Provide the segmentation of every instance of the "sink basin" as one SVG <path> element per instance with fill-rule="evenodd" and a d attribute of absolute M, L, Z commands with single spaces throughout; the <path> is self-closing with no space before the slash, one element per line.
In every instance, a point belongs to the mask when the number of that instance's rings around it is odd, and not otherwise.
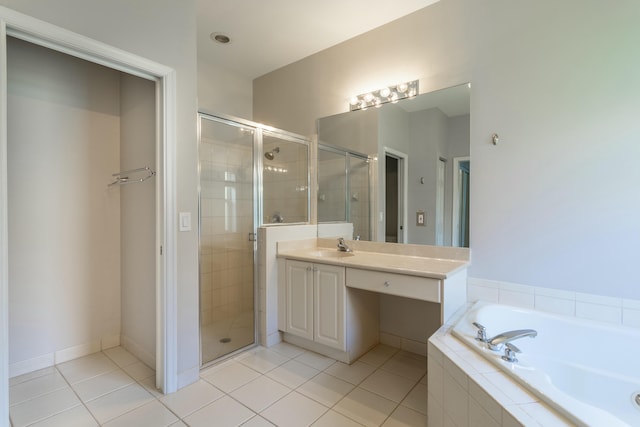
<path fill-rule="evenodd" d="M 353 252 L 344 252 L 336 250 L 317 250 L 309 252 L 310 255 L 319 257 L 328 258 L 339 258 L 355 256 Z"/>

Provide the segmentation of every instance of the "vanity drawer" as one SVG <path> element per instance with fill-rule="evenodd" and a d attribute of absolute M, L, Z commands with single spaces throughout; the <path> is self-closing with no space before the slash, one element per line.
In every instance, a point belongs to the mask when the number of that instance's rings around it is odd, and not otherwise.
<path fill-rule="evenodd" d="M 436 279 L 414 276 L 368 270 L 364 270 L 352 268 L 346 268 L 346 286 L 375 292 L 434 302 L 441 302 L 440 280 Z"/>

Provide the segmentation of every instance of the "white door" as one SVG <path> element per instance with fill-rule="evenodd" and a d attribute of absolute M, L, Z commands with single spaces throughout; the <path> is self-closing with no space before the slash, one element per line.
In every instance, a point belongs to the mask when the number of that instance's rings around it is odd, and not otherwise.
<path fill-rule="evenodd" d="M 314 267 L 314 313 L 315 327 L 313 339 L 317 342 L 335 348 L 342 350 L 346 350 L 345 339 L 345 269 L 341 267 L 317 264 Z"/>
<path fill-rule="evenodd" d="M 313 339 L 313 265 L 309 263 L 291 260 L 286 260 L 286 332 L 311 340 Z"/>

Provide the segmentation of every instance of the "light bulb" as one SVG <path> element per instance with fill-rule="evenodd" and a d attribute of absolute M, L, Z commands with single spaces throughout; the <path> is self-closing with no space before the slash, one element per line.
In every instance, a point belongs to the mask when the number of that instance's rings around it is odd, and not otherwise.
<path fill-rule="evenodd" d="M 364 100 L 368 103 L 372 101 L 374 97 L 373 94 L 369 93 L 368 92 L 365 96 L 364 94 Z"/>
<path fill-rule="evenodd" d="M 355 96 L 350 99 L 350 104 L 353 105 L 357 105 L 359 101 L 357 97 Z"/>
<path fill-rule="evenodd" d="M 391 91 L 390 90 L 387 86 L 379 91 L 380 96 L 386 98 L 389 96 Z"/>
<path fill-rule="evenodd" d="M 398 95 L 395 91 L 394 93 L 392 93 L 390 98 L 392 103 L 396 103 L 398 100 Z"/>
<path fill-rule="evenodd" d="M 400 83 L 402 84 L 398 84 L 397 87 L 398 92 L 403 93 L 407 91 L 408 87 L 407 83 Z"/>

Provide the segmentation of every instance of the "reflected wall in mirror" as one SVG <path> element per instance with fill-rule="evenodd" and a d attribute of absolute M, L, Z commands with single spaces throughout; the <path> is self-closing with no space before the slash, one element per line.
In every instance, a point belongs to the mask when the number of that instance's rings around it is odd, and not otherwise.
<path fill-rule="evenodd" d="M 329 116 L 318 120 L 318 177 L 319 181 L 318 202 L 318 234 L 324 237 L 337 235 L 336 221 L 353 227 L 353 238 L 359 236 L 363 239 L 404 243 L 469 247 L 468 192 L 470 177 L 469 143 L 470 139 L 469 84 L 457 86 L 428 93 L 393 104 L 386 104 L 381 107 Z M 349 215 L 351 195 L 348 180 L 349 164 L 342 161 L 345 184 L 337 185 L 336 159 L 324 154 L 323 149 L 364 154 L 371 159 L 367 169 L 370 177 L 368 184 L 369 198 L 365 216 Z M 335 199 L 344 201 L 329 218 L 324 214 L 322 205 L 323 189 L 336 190 Z M 328 184 L 325 177 L 334 175 L 336 186 Z M 365 228 L 369 233 L 358 233 Z M 362 211 L 362 202 L 358 207 Z"/>

